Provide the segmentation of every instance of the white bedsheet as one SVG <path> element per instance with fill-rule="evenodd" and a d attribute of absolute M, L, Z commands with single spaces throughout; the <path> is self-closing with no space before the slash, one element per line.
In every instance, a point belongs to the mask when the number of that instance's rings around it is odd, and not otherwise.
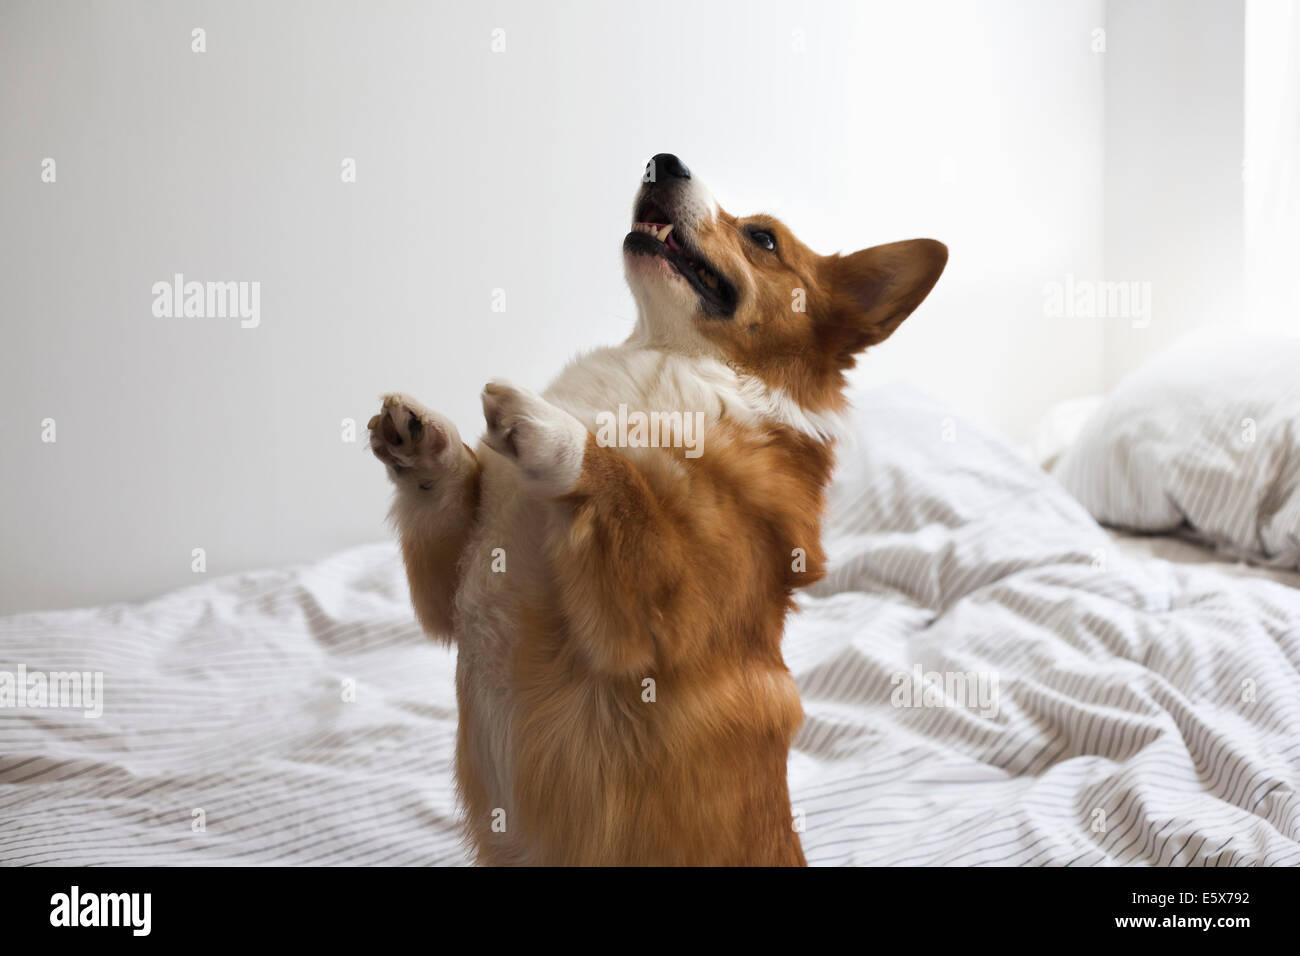
<path fill-rule="evenodd" d="M 898 387 L 860 395 L 854 441 L 844 449 L 827 538 L 835 570 L 805 594 L 788 627 L 785 655 L 802 688 L 807 717 L 789 761 L 792 797 L 810 864 L 1300 864 L 1300 591 L 1276 581 L 1130 556 L 1048 477 L 924 397 Z M 104 681 L 103 715 L 93 720 L 72 709 L 0 709 L 0 862 L 7 864 L 448 864 L 468 861 L 455 831 L 451 760 L 455 729 L 454 654 L 426 641 L 413 623 L 396 548 L 380 543 L 348 551 L 311 566 L 208 581 L 149 603 L 0 618 L 0 671 L 100 671 Z M 973 673 L 997 684 L 996 714 L 965 706 L 893 706 L 917 665 L 923 673 Z"/>

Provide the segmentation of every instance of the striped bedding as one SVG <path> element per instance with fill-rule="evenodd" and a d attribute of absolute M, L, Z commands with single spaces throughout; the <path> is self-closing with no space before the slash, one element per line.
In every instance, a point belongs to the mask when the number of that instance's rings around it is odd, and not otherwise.
<path fill-rule="evenodd" d="M 810 864 L 1283 865 L 1300 862 L 1300 591 L 1279 581 L 1133 555 L 1110 537 L 1049 477 L 942 406 L 902 386 L 860 394 L 853 432 L 843 449 L 827 536 L 834 570 L 802 595 L 787 632 L 786 657 L 801 686 L 807 715 L 790 758 L 792 801 Z M 71 864 L 461 864 L 469 862 L 456 834 L 451 762 L 455 729 L 454 654 L 423 639 L 412 620 L 396 548 L 381 543 L 347 551 L 310 566 L 209 581 L 144 604 L 0 618 L 0 672 L 101 672 L 102 716 L 89 719 L 82 710 L 0 707 L 0 862 L 10 865 Z"/>
<path fill-rule="evenodd" d="M 1208 329 L 1182 339 L 1128 376 L 1094 409 L 1052 470 L 1055 476 L 1097 520 L 1109 526 L 1154 534 L 1180 535 L 1234 557 L 1289 570 L 1300 570 L 1300 371 L 1300 337 Z"/>

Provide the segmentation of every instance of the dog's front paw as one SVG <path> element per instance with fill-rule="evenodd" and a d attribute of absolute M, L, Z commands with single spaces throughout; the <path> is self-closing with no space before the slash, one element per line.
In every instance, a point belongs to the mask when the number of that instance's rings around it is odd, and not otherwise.
<path fill-rule="evenodd" d="M 589 432 L 573 416 L 531 392 L 502 381 L 494 381 L 485 386 L 481 397 L 488 430 L 483 441 L 492 449 L 516 462 L 526 483 L 541 495 L 556 496 L 572 492 L 578 485 Z"/>
<path fill-rule="evenodd" d="M 458 432 L 450 421 L 403 394 L 394 393 L 384 396 L 382 411 L 369 420 L 371 451 L 388 467 L 395 482 L 414 484 L 425 490 L 431 489 L 439 479 L 455 469 L 463 450 Z"/>

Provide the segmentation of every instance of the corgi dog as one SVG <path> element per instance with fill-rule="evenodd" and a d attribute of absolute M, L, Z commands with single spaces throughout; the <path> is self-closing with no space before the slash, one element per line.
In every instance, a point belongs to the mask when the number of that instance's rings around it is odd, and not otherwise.
<path fill-rule="evenodd" d="M 416 615 L 430 636 L 457 644 L 458 736 L 456 774 L 468 841 L 481 865 L 804 865 L 787 785 L 787 752 L 803 716 L 798 690 L 782 656 L 781 641 L 794 590 L 824 576 L 820 525 L 847 371 L 861 351 L 886 339 L 925 298 L 946 266 L 947 247 L 929 239 L 903 241 L 842 255 L 816 255 L 771 215 L 739 217 L 724 211 L 679 158 L 658 153 L 642 178 L 623 250 L 626 277 L 638 306 L 635 326 L 625 343 L 580 356 L 541 394 L 497 380 L 482 390 L 486 435 L 476 450 L 465 445 L 453 423 L 404 394 L 389 394 L 369 424 L 371 447 L 396 487 L 392 510 Z"/>

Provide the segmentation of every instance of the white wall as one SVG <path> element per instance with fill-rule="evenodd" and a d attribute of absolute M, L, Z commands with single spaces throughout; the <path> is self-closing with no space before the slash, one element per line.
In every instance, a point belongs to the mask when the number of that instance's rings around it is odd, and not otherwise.
<path fill-rule="evenodd" d="M 1245 106 L 1244 129 L 1246 162 L 1244 191 L 1245 223 L 1247 320 L 1252 327 L 1300 335 L 1300 286 L 1295 277 L 1300 258 L 1300 5 L 1293 0 L 1247 0 L 1245 22 Z"/>
<path fill-rule="evenodd" d="M 674 5 L 618 3 L 87 3 L 7 1 L 0 9 L 0 449 L 0 611 L 142 598 L 192 581 L 191 549 L 206 548 L 208 575 L 296 561 L 385 535 L 386 480 L 361 443 L 340 441 L 340 420 L 367 421 L 382 390 L 407 389 L 453 416 L 471 441 L 480 431 L 480 384 L 497 374 L 541 386 L 575 350 L 623 338 L 633 317 L 618 252 L 642 163 L 655 151 L 677 151 L 733 211 L 773 210 L 822 252 L 926 235 L 951 245 L 950 269 L 929 302 L 864 368 L 864 381 L 908 377 L 1018 438 L 1051 400 L 1098 389 L 1103 345 L 1096 326 L 1044 319 L 1043 283 L 1060 275 L 1096 275 L 1102 267 L 1103 59 L 1090 48 L 1103 1 L 795 4 L 773 0 Z M 246 330 L 234 319 L 154 318 L 151 286 L 179 271 L 191 279 L 261 282 L 261 326 Z M 339 181 L 344 157 L 357 159 L 357 183 Z M 193 27 L 206 29 L 207 53 L 190 52 Z M 56 159 L 57 182 L 41 182 L 43 158 Z M 506 289 L 506 312 L 491 312 L 492 289 Z M 45 418 L 56 420 L 57 442 L 41 442 Z M 505 29 L 506 52 L 489 50 L 496 27 Z"/>
<path fill-rule="evenodd" d="M 1106 10 L 1107 50 L 1106 56 L 1105 273 L 1108 280 L 1149 282 L 1152 297 L 1149 322 L 1107 321 L 1104 381 L 1107 389 L 1148 358 L 1188 332 L 1211 325 L 1238 325 L 1243 321 L 1244 221 L 1243 164 L 1244 0 L 1109 0 Z"/>

